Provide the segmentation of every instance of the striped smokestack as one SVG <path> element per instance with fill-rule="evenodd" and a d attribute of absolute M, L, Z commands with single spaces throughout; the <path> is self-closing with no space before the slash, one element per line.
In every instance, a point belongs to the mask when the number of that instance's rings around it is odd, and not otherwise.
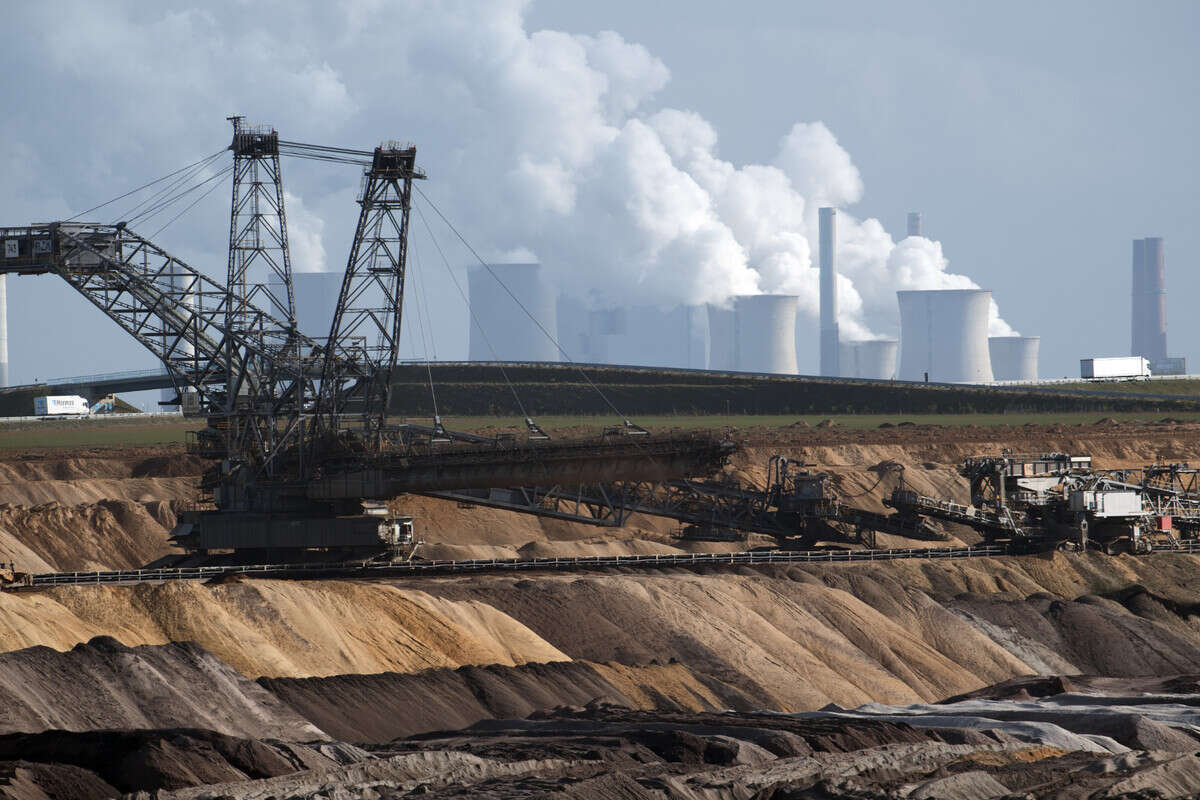
<path fill-rule="evenodd" d="M 819 369 L 821 376 L 840 376 L 839 357 L 839 343 L 837 291 L 836 236 L 836 209 L 831 207 L 819 208 L 819 285 L 820 289 L 819 320 L 820 351 L 819 356 Z"/>

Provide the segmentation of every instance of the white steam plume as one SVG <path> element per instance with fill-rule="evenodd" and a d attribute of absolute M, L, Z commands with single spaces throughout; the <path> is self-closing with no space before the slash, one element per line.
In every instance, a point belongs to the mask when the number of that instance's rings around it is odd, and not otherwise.
<path fill-rule="evenodd" d="M 30 76 L 39 95 L 71 99 L 0 120 L 0 132 L 19 149 L 31 130 L 48 136 L 47 151 L 64 152 L 78 146 L 78 118 L 112 120 L 92 137 L 113 174 L 97 177 L 109 198 L 114 175 L 141 174 L 147 163 L 174 165 L 183 153 L 211 153 L 214 130 L 226 135 L 223 118 L 234 111 L 274 125 L 289 139 L 362 147 L 384 138 L 412 139 L 431 179 L 422 187 L 490 261 L 512 253 L 537 256 L 561 288 L 593 305 L 726 303 L 734 295 L 768 291 L 798 294 L 803 315 L 817 315 L 816 218 L 820 205 L 839 206 L 840 325 L 847 339 L 895 328 L 896 290 L 974 287 L 970 278 L 950 272 L 938 243 L 918 237 L 895 242 L 878 221 L 845 213 L 864 195 L 863 180 L 849 155 L 822 122 L 799 123 L 782 133 L 777 152 L 766 164 L 735 164 L 720 157 L 715 129 L 696 112 L 662 107 L 654 98 L 671 79 L 667 66 L 644 47 L 610 31 L 589 35 L 526 28 L 527 0 L 349 0 L 336 4 L 297 0 L 282 27 L 276 6 L 228 0 L 166 0 L 151 13 L 132 0 L 103 4 L 65 0 L 54 4 L 18 4 L 8 29 L 25 32 L 0 49 L 0 64 Z M 327 237 L 340 267 L 352 224 L 349 181 L 337 178 L 306 179 L 290 167 L 288 211 L 297 270 L 325 268 Z M 223 226 L 219 209 L 190 231 L 189 245 L 221 253 L 212 232 Z M 21 197 L 32 182 L 17 172 L 13 197 Z M 52 212 L 20 209 L 17 218 L 48 218 Z M 144 125 L 147 97 L 154 102 L 155 124 Z M 186 224 L 172 230 L 177 239 L 188 239 Z M 137 53 L 138 57 L 112 59 L 112 52 Z M 1008 329 L 996 315 L 992 331 Z"/>

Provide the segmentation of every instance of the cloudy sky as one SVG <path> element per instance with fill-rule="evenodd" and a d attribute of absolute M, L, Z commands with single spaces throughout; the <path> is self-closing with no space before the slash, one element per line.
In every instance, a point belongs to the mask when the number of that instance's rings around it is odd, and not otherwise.
<path fill-rule="evenodd" d="M 1188 302 L 1200 289 L 1196 145 L 1200 5 L 1193 2 L 805 3 L 633 2 L 440 2 L 361 0 L 341 3 L 32 3 L 13 6 L 0 29 L 1 212 L 5 226 L 66 218 L 227 146 L 230 113 L 276 126 L 287 139 L 369 149 L 382 139 L 412 140 L 430 177 L 424 191 L 485 257 L 501 260 L 541 259 L 558 285 L 591 305 L 724 302 L 734 294 L 762 291 L 798 294 L 813 346 L 800 352 L 801 372 L 816 370 L 815 216 L 821 204 L 842 207 L 842 330 L 863 337 L 896 335 L 896 289 L 981 286 L 992 290 L 998 307 L 992 330 L 1042 336 L 1042 374 L 1073 374 L 1080 356 L 1125 354 L 1129 346 L 1130 240 L 1144 236 L 1165 236 L 1171 354 L 1190 356 L 1200 325 Z M 13 381 L 154 366 L 154 360 L 62 283 L 45 277 L 9 280 L 11 370 Z M 354 225 L 359 177 L 353 168 L 289 161 L 284 166 L 294 259 L 301 269 L 341 269 Z M 414 222 L 414 283 L 430 306 L 437 357 L 465 357 L 467 318 L 430 235 L 458 268 L 471 257 L 431 218 L 431 231 Z M 228 182 L 220 177 L 189 197 L 215 191 L 158 234 L 173 212 L 136 227 L 199 269 L 223 276 L 228 225 Z M 927 239 L 902 241 L 907 210 L 923 211 Z M 129 210 L 116 202 L 89 216 L 113 222 Z M 424 350 L 410 335 L 409 354 Z"/>

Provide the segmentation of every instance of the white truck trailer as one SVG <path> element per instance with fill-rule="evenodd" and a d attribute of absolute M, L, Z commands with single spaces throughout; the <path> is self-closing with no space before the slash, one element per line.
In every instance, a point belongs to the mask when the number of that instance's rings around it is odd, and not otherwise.
<path fill-rule="evenodd" d="M 1124 357 L 1090 358 L 1080 360 L 1081 378 L 1087 380 L 1148 380 L 1151 375 L 1150 362 L 1143 357 L 1131 356 Z"/>
<path fill-rule="evenodd" d="M 86 398 L 74 395 L 67 395 L 63 396 L 40 396 L 34 398 L 34 416 L 86 416 L 90 414 L 91 406 Z"/>

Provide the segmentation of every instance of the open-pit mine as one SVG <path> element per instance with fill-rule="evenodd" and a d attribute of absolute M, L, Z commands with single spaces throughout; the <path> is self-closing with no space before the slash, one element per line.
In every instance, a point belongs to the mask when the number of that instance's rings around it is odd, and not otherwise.
<path fill-rule="evenodd" d="M 1029 546 L 959 558 L 920 558 L 920 548 L 981 550 L 987 529 L 930 516 L 921 539 L 875 531 L 873 550 L 913 549 L 914 558 L 782 564 L 621 562 L 618 556 L 769 552 L 781 547 L 778 537 L 752 531 L 733 537 L 699 536 L 675 519 L 634 512 L 617 528 L 414 493 L 393 497 L 390 510 L 413 521 L 417 550 L 403 563 L 615 557 L 608 563 L 495 571 L 261 576 L 229 571 L 201 580 L 154 579 L 45 585 L 24 576 L 91 575 L 204 560 L 170 540 L 180 515 L 191 508 L 209 462 L 174 446 L 7 450 L 0 461 L 0 555 L 9 589 L 0 594 L 0 797 L 312 798 L 429 796 L 605 798 L 1183 796 L 1200 792 L 1200 639 L 1195 582 L 1200 556 L 1189 553 L 1185 532 L 1143 531 L 1151 546 Z M 908 426 L 871 430 L 745 427 L 729 434 L 738 449 L 712 481 L 748 490 L 767 486 L 772 455 L 786 454 L 842 503 L 885 516 L 897 488 L 975 508 L 965 462 L 1004 453 L 1059 453 L 1091 458 L 1086 470 L 1115 479 L 1154 464 L 1182 464 L 1200 450 L 1200 426 L 1165 420 L 1155 423 L 991 428 Z M 805 540 L 806 548 L 867 553 L 866 542 L 841 541 L 836 520 Z"/>

